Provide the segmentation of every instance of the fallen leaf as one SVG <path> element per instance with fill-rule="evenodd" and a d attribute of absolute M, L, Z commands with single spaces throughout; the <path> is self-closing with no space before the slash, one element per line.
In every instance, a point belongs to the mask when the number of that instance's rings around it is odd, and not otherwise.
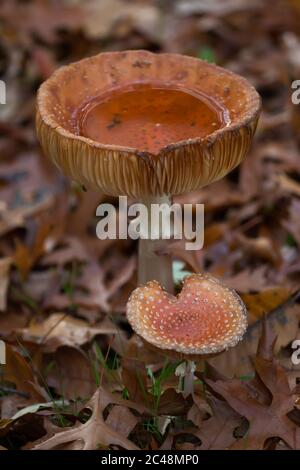
<path fill-rule="evenodd" d="M 126 438 L 133 430 L 139 421 L 138 417 L 133 415 L 133 414 L 126 406 L 115 405 L 110 412 L 105 422 L 107 426 L 111 427 L 114 431 L 120 434 Z"/>
<path fill-rule="evenodd" d="M 230 277 L 227 277 L 223 279 L 224 284 L 242 294 L 252 292 L 258 292 L 265 291 L 267 287 L 271 288 L 266 276 L 267 266 L 263 265 L 253 270 L 246 269 Z"/>
<path fill-rule="evenodd" d="M 28 274 L 36 262 L 42 255 L 45 249 L 46 241 L 51 229 L 51 224 L 41 223 L 38 228 L 37 232 L 35 235 L 33 243 L 29 246 L 23 243 L 18 239 L 15 240 L 16 248 L 14 256 L 14 262 L 16 266 L 20 272 L 24 280 L 27 278 Z"/>
<path fill-rule="evenodd" d="M 212 412 L 212 416 L 201 423 L 200 428 L 195 434 L 201 441 L 201 446 L 198 447 L 199 450 L 222 450 L 227 449 L 237 440 L 234 436 L 234 431 L 241 423 L 241 419 L 239 415 L 231 410 L 225 403 L 215 398 L 213 398 L 210 403 Z"/>
<path fill-rule="evenodd" d="M 188 419 L 193 422 L 196 426 L 200 428 L 204 420 L 208 416 L 212 416 L 213 414 L 212 408 L 206 400 L 194 394 L 193 397 L 193 404 L 188 413 L 187 416 Z"/>
<path fill-rule="evenodd" d="M 254 361 L 256 376 L 252 381 L 233 379 L 225 381 L 221 380 L 214 381 L 207 379 L 206 381 L 213 391 L 222 396 L 233 409 L 239 414 L 247 419 L 249 423 L 249 429 L 245 437 L 232 444 L 231 449 L 263 449 L 267 439 L 277 437 L 281 438 L 290 448 L 296 449 L 296 428 L 294 423 L 288 418 L 288 414 L 294 407 L 294 402 L 292 393 L 290 389 L 286 372 L 275 358 L 271 354 L 276 338 L 268 329 L 266 321 L 264 324 L 264 333 L 260 341 L 256 357 Z"/>
<path fill-rule="evenodd" d="M 41 261 L 41 265 L 47 266 L 52 265 L 58 266 L 62 266 L 73 261 L 85 262 L 89 260 L 90 256 L 83 244 L 78 238 L 69 236 L 64 238 L 61 242 L 59 247 L 43 257 Z"/>
<path fill-rule="evenodd" d="M 59 395 L 71 400 L 75 400 L 78 398 L 86 398 L 92 395 L 95 391 L 97 387 L 95 377 L 93 373 L 91 361 L 87 357 L 81 349 L 64 346 L 57 349 L 55 353 L 46 357 L 47 360 L 45 366 L 47 369 L 47 365 L 51 364 L 51 367 L 45 378 L 47 384 L 55 389 Z"/>
<path fill-rule="evenodd" d="M 181 416 L 186 414 L 191 406 L 191 404 L 183 397 L 182 393 L 178 393 L 174 388 L 168 388 L 160 397 L 158 405 L 157 413 L 160 415 L 177 416 Z"/>
<path fill-rule="evenodd" d="M 291 178 L 284 174 L 280 174 L 274 179 L 278 182 L 280 189 L 289 193 L 292 193 L 299 197 L 300 195 L 300 187 L 299 183 Z"/>
<path fill-rule="evenodd" d="M 65 406 L 67 404 L 66 401 L 60 400 L 53 400 L 52 402 L 44 403 L 38 403 L 31 405 L 25 407 L 21 409 L 11 417 L 11 421 L 16 420 L 27 414 L 32 413 L 36 413 L 40 410 L 46 409 L 50 409 L 61 406 Z"/>
<path fill-rule="evenodd" d="M 177 12 L 184 15 L 199 14 L 209 14 L 219 16 L 227 15 L 239 12 L 240 11 L 252 10 L 257 10 L 261 5 L 257 0 L 252 2 L 250 4 L 245 0 L 225 0 L 212 0 L 208 3 L 204 0 L 180 0 L 176 6 Z"/>
<path fill-rule="evenodd" d="M 102 323 L 91 326 L 85 321 L 74 318 L 63 313 L 54 313 L 42 322 L 40 323 L 33 323 L 28 327 L 17 331 L 25 341 L 33 342 L 42 346 L 44 352 L 48 352 L 48 353 L 56 351 L 59 346 L 66 346 L 75 347 L 91 341 L 96 335 L 115 335 L 122 334 L 116 326 L 107 319 L 102 322 Z"/>
<path fill-rule="evenodd" d="M 0 259 L 0 311 L 2 312 L 6 310 L 7 302 L 7 291 L 9 283 L 9 273 L 12 262 L 12 259 L 9 257 L 4 258 Z"/>
<path fill-rule="evenodd" d="M 13 0 L 7 4 L 5 4 L 1 12 L 3 16 L 8 22 L 19 34 L 28 40 L 33 35 L 37 35 L 43 40 L 51 43 L 57 41 L 57 32 L 62 28 L 79 28 L 81 24 L 81 12 L 76 6 L 66 5 L 48 4 L 44 2 L 34 2 L 27 5 L 19 5 Z M 18 15 L 14 14 L 17 9 Z"/>
<path fill-rule="evenodd" d="M 36 216 L 42 212 L 47 210 L 51 208 L 55 202 L 53 195 L 46 194 L 42 201 L 33 202 L 33 203 L 16 208 L 11 209 L 5 208 L 5 210 L 0 209 L 0 234 L 1 236 L 12 230 L 25 225 L 27 219 L 30 217 Z"/>
<path fill-rule="evenodd" d="M 11 382 L 15 385 L 17 390 L 24 393 L 28 394 L 28 401 L 33 403 L 39 400 L 39 402 L 48 398 L 45 392 L 38 384 L 36 380 L 32 369 L 29 364 L 23 356 L 17 351 L 10 346 L 6 344 L 6 364 L 2 366 L 3 368 L 3 380 L 6 382 Z"/>
<path fill-rule="evenodd" d="M 243 249 L 246 253 L 252 256 L 260 258 L 273 264 L 277 267 L 281 260 L 278 248 L 276 251 L 275 241 L 268 237 L 260 236 L 255 238 L 251 238 L 247 237 L 241 233 L 235 233 L 233 238 Z"/>
<path fill-rule="evenodd" d="M 289 209 L 289 211 L 288 218 L 282 222 L 283 227 L 291 234 L 296 241 L 299 247 L 300 245 L 300 201 L 297 199 L 292 199 Z"/>
<path fill-rule="evenodd" d="M 229 377 L 238 376 L 236 377 L 250 376 L 253 372 L 253 365 L 251 359 L 256 353 L 261 333 L 261 329 L 262 325 L 261 318 L 256 321 L 254 317 L 242 341 L 236 347 L 231 349 L 208 361 L 212 365 L 219 370 L 222 371 L 225 376 Z M 268 326 L 278 338 L 275 345 L 275 352 L 278 353 L 282 347 L 287 346 L 295 337 L 295 333 L 298 329 L 300 306 L 291 304 L 284 304 L 266 315 Z"/>
<path fill-rule="evenodd" d="M 154 397 L 148 391 L 148 385 L 147 372 L 144 363 L 138 359 L 134 359 L 126 357 L 124 357 L 122 361 L 122 377 L 124 385 L 127 389 L 129 393 L 129 398 L 135 402 L 140 404 L 144 404 L 150 408 L 154 406 Z"/>
<path fill-rule="evenodd" d="M 276 288 L 263 290 L 263 291 L 256 294 L 242 294 L 241 297 L 246 306 L 246 307 L 251 319 L 256 320 L 262 318 L 264 314 L 267 314 L 282 304 L 290 297 L 292 293 L 291 289 L 284 287 L 278 287 Z"/>
<path fill-rule="evenodd" d="M 138 5 L 140 4 L 131 5 L 127 2 L 119 0 L 93 0 L 86 3 L 84 10 L 83 27 L 88 37 L 97 39 L 106 37 L 113 32 L 114 36 L 118 34 L 122 36 L 129 33 L 133 29 L 138 30 L 153 40 L 160 40 L 160 34 L 161 14 L 155 6 L 149 5 Z"/>

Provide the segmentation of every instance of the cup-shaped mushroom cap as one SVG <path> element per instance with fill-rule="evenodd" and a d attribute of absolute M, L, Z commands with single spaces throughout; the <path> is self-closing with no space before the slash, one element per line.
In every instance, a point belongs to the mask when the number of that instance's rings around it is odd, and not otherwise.
<path fill-rule="evenodd" d="M 109 195 L 126 195 L 139 198 L 167 194 L 175 195 L 194 190 L 222 177 L 239 164 L 249 149 L 257 123 L 260 110 L 260 98 L 254 88 L 243 78 L 229 71 L 195 58 L 173 54 L 156 54 L 145 51 L 124 51 L 103 53 L 80 61 L 59 69 L 40 87 L 37 99 L 37 133 L 44 151 L 64 173 L 85 186 L 100 190 Z M 194 138 L 168 145 L 155 154 L 117 145 L 107 145 L 78 134 L 74 121 L 74 114 L 82 104 L 114 88 L 152 81 L 166 83 L 170 86 L 181 86 L 195 93 L 205 94 L 229 112 L 230 123 L 204 137 Z"/>
<path fill-rule="evenodd" d="M 236 345 L 242 339 L 247 327 L 247 315 L 245 307 L 237 293 L 221 284 L 218 280 L 207 274 L 194 274 L 185 278 L 182 289 L 178 297 L 174 297 L 163 290 L 157 281 L 150 281 L 145 285 L 134 290 L 127 304 L 127 317 L 133 329 L 148 343 L 162 350 L 170 350 L 187 355 L 211 355 L 216 354 Z"/>

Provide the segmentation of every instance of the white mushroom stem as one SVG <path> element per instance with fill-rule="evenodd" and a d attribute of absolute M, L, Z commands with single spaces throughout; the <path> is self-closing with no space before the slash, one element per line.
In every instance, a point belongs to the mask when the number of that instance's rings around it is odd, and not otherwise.
<path fill-rule="evenodd" d="M 166 204 L 171 207 L 172 201 L 169 196 L 164 196 L 160 197 L 156 197 L 143 200 L 142 203 L 146 206 L 148 215 L 148 226 L 145 231 L 148 238 L 140 238 L 139 242 L 138 265 L 138 283 L 143 285 L 152 280 L 158 281 L 169 293 L 173 293 L 174 289 L 172 266 L 172 259 L 170 255 L 158 255 L 159 250 L 162 249 L 165 243 L 164 239 L 168 238 L 169 232 L 172 237 L 173 229 L 171 225 L 170 217 L 163 219 L 162 215 L 156 218 L 151 210 L 153 204 Z"/>
<path fill-rule="evenodd" d="M 196 369 L 196 365 L 194 361 L 188 360 L 187 360 L 182 363 L 176 368 L 175 374 L 180 377 L 181 389 L 185 398 L 190 395 L 194 393 L 194 384 L 195 378 L 194 373 Z"/>

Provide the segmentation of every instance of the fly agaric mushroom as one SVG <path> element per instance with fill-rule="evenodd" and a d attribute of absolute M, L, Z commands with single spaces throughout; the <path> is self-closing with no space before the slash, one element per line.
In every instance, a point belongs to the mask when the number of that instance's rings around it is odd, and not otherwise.
<path fill-rule="evenodd" d="M 158 281 L 151 281 L 146 284 L 135 289 L 132 293 L 127 304 L 127 317 L 133 329 L 146 343 L 172 355 L 175 351 L 177 356 L 187 360 L 185 374 L 185 391 L 187 395 L 192 390 L 194 366 L 192 361 L 201 357 L 210 357 L 220 353 L 235 345 L 242 339 L 247 327 L 247 314 L 245 306 L 236 292 L 220 283 L 217 279 L 207 274 L 193 274 L 184 278 L 182 290 L 176 297 L 163 290 Z"/>
<path fill-rule="evenodd" d="M 126 195 L 138 199 L 149 207 L 151 203 L 166 203 L 170 205 L 172 196 L 197 189 L 221 178 L 239 164 L 249 149 L 256 127 L 260 110 L 260 98 L 254 88 L 243 78 L 233 73 L 199 59 L 175 54 L 155 54 L 145 51 L 124 51 L 103 53 L 59 69 L 41 86 L 38 93 L 36 122 L 38 137 L 45 152 L 64 173 L 86 187 L 94 188 L 113 196 Z M 140 239 L 139 260 L 139 284 L 156 278 L 170 293 L 173 287 L 171 258 L 156 255 L 161 240 Z M 164 238 L 161 221 L 151 220 L 151 224 L 159 224 L 154 231 Z M 110 115 L 110 121 L 105 120 Z"/>

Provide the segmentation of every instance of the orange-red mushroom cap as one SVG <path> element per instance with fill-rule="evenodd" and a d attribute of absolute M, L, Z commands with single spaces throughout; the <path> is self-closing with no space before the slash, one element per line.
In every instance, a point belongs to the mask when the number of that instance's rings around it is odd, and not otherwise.
<path fill-rule="evenodd" d="M 194 274 L 185 278 L 180 294 L 176 297 L 165 292 L 157 281 L 150 281 L 145 286 L 139 287 L 133 291 L 127 305 L 127 317 L 133 329 L 147 342 L 161 349 L 171 350 L 188 355 L 206 355 L 215 354 L 234 346 L 241 340 L 247 328 L 247 316 L 246 309 L 242 301 L 235 291 L 226 287 L 210 275 Z"/>

